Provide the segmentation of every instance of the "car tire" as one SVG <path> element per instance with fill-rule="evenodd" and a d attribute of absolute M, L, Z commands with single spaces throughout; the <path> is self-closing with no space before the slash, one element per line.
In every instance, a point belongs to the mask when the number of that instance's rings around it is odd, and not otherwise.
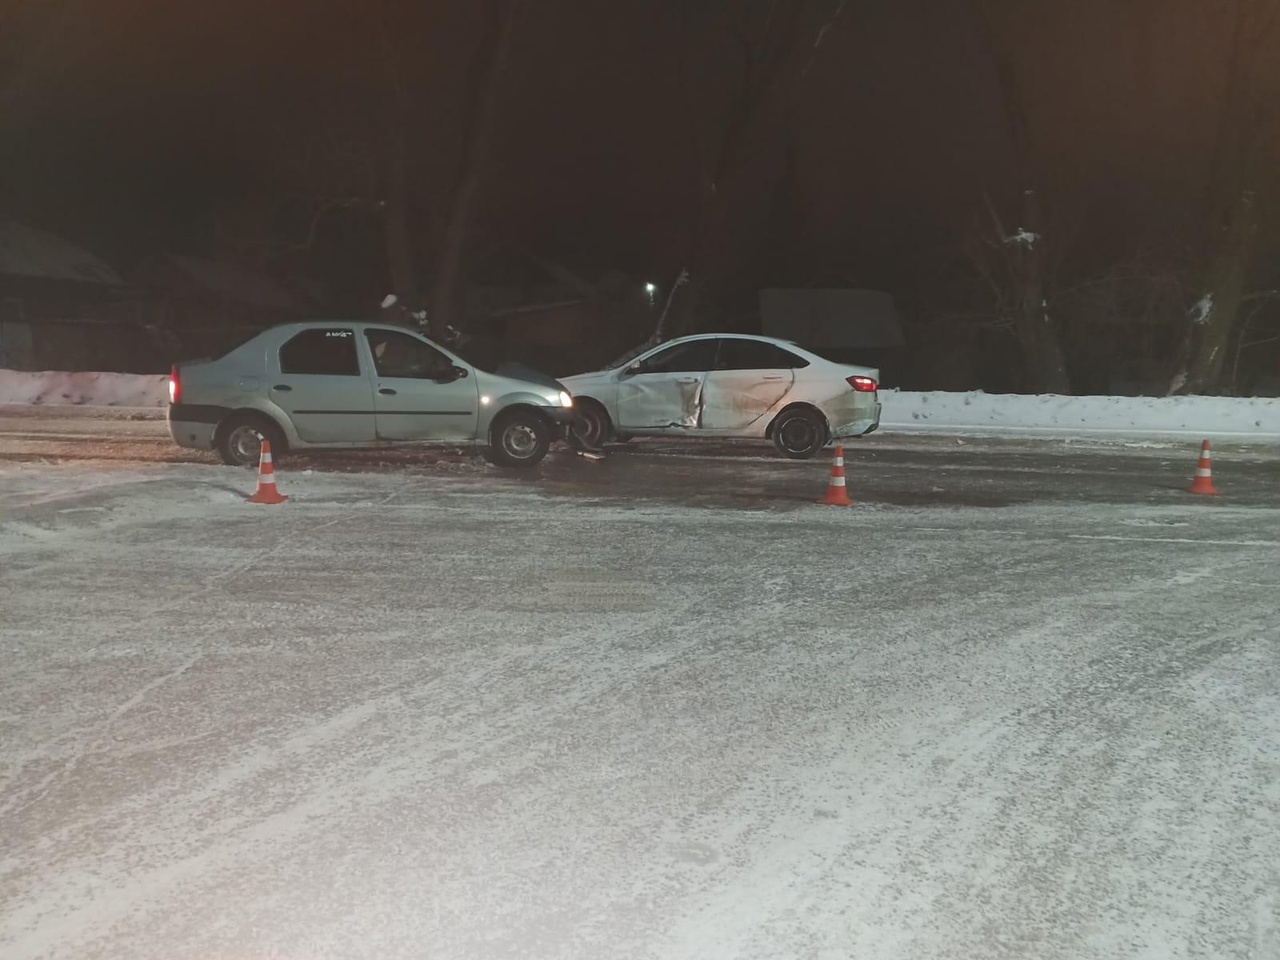
<path fill-rule="evenodd" d="M 614 428 L 608 413 L 601 404 L 591 398 L 575 398 L 575 421 L 572 427 L 587 447 L 600 448 L 614 438 Z"/>
<path fill-rule="evenodd" d="M 518 409 L 500 414 L 494 421 L 490 430 L 489 446 L 485 452 L 485 459 L 500 466 L 523 469 L 534 467 L 546 456 L 552 441 L 552 429 L 545 418 L 532 410 Z"/>
<path fill-rule="evenodd" d="M 812 409 L 798 408 L 783 412 L 773 424 L 772 437 L 777 452 L 790 459 L 811 459 L 827 444 L 829 431 L 826 419 Z"/>
<path fill-rule="evenodd" d="M 257 466 L 260 461 L 262 438 L 270 443 L 274 457 L 285 452 L 286 443 L 283 433 L 276 424 L 264 416 L 245 414 L 231 417 L 219 425 L 215 435 L 215 447 L 223 463 L 232 466 L 248 467 Z"/>

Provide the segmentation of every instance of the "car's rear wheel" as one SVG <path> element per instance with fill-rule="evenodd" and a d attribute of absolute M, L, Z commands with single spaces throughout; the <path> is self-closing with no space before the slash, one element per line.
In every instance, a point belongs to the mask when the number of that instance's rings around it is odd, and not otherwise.
<path fill-rule="evenodd" d="M 501 414 L 493 423 L 490 433 L 490 443 L 485 453 L 487 459 L 501 466 L 517 468 L 529 468 L 535 466 L 546 456 L 552 441 L 552 430 L 545 418 L 533 411 L 520 409 Z"/>
<path fill-rule="evenodd" d="M 596 401 L 589 398 L 575 398 L 575 421 L 572 427 L 583 442 L 590 447 L 599 448 L 613 439 L 614 429 L 610 418 L 603 406 Z"/>
<path fill-rule="evenodd" d="M 801 408 L 782 412 L 773 425 L 772 436 L 775 447 L 783 456 L 792 459 L 809 459 L 816 455 L 826 444 L 828 437 L 828 426 L 825 419 L 813 410 Z"/>
<path fill-rule="evenodd" d="M 219 426 L 215 439 L 215 446 L 223 463 L 234 466 L 254 466 L 260 462 L 262 439 L 268 440 L 272 448 L 273 456 L 284 453 L 285 443 L 283 434 L 278 426 L 265 417 L 250 415 L 240 415 L 230 418 Z"/>

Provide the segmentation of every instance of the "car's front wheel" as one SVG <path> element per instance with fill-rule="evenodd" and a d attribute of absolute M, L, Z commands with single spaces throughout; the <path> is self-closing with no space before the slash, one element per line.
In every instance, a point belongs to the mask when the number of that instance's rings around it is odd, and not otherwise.
<path fill-rule="evenodd" d="M 828 437 L 828 426 L 825 419 L 813 410 L 801 408 L 783 412 L 774 423 L 772 434 L 774 444 L 779 453 L 790 459 L 809 459 L 816 455 L 826 444 Z"/>
<path fill-rule="evenodd" d="M 274 456 L 284 452 L 285 442 L 282 431 L 266 417 L 240 414 L 229 419 L 219 426 L 215 438 L 215 446 L 223 463 L 234 466 L 256 466 L 260 460 L 262 443 L 264 439 L 270 443 Z"/>
<path fill-rule="evenodd" d="M 490 432 L 490 443 L 486 452 L 486 458 L 501 466 L 517 468 L 529 468 L 538 464 L 546 456 L 552 441 L 552 430 L 546 419 L 532 410 L 518 409 L 501 414 L 495 419 Z"/>
<path fill-rule="evenodd" d="M 575 398 L 575 421 L 572 427 L 583 442 L 589 447 L 598 448 L 602 447 L 613 438 L 613 425 L 607 412 L 601 404 L 589 398 Z"/>

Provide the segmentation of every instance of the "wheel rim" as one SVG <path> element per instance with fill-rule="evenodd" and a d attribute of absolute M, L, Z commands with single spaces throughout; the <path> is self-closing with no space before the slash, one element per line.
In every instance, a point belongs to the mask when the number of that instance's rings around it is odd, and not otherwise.
<path fill-rule="evenodd" d="M 514 459 L 522 460 L 530 458 L 536 453 L 539 443 L 538 433 L 531 425 L 524 423 L 519 423 L 509 426 L 502 434 L 502 445 L 505 452 Z"/>
<path fill-rule="evenodd" d="M 780 437 L 783 447 L 790 452 L 802 452 L 811 448 L 815 438 L 816 432 L 813 424 L 802 418 L 795 418 L 783 424 L 780 430 Z"/>
<path fill-rule="evenodd" d="M 228 438 L 228 447 L 236 459 L 242 463 L 252 463 L 258 460 L 261 454 L 262 435 L 252 426 L 242 425 L 233 429 Z"/>

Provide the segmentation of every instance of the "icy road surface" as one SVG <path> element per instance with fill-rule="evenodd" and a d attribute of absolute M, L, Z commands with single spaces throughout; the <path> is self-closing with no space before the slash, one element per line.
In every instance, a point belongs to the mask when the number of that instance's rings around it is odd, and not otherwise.
<path fill-rule="evenodd" d="M 1124 498 L 1147 483 L 1129 460 L 1114 476 L 1012 472 L 979 508 L 917 497 L 842 510 L 771 500 L 772 479 L 751 496 L 708 505 L 584 497 L 568 489 L 460 476 L 283 473 L 284 507 L 247 507 L 251 474 L 197 465 L 0 464 L 0 958 L 148 960 L 539 958 L 714 960 L 718 958 L 1036 958 L 1280 958 L 1280 494 L 1258 465 L 1246 497 L 1198 500 L 1156 483 L 1137 503 Z M 1046 503 L 1023 503 L 1015 490 L 1054 492 Z"/>

